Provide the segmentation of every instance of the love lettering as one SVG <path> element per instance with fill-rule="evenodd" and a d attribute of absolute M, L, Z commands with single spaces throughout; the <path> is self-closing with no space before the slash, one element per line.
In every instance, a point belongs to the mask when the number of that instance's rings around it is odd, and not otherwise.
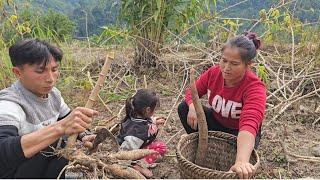
<path fill-rule="evenodd" d="M 213 98 L 212 102 L 212 106 L 216 113 L 221 113 L 222 117 L 229 118 L 229 115 L 231 115 L 231 118 L 234 119 L 239 119 L 240 117 L 242 104 L 240 103 L 229 100 L 227 101 L 219 95 L 217 95 Z"/>

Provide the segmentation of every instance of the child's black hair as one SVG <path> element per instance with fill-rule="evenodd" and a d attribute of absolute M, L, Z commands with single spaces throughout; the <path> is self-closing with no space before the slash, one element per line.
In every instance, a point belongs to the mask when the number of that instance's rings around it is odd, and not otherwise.
<path fill-rule="evenodd" d="M 44 67 L 47 65 L 50 60 L 51 57 L 53 57 L 55 61 L 59 62 L 62 60 L 63 54 L 61 50 L 57 47 L 52 45 L 45 41 L 37 39 L 25 39 L 21 41 L 20 41 L 13 45 L 9 48 L 9 53 L 12 64 L 15 67 L 20 67 L 26 64 L 34 65 L 33 64 L 41 65 Z"/>
<path fill-rule="evenodd" d="M 159 106 L 159 99 L 154 91 L 149 89 L 140 89 L 131 97 L 127 98 L 125 107 L 126 111 L 126 117 L 121 121 L 123 122 L 132 117 L 132 118 L 136 118 L 139 116 L 143 118 L 147 118 L 149 117 L 144 117 L 145 111 L 147 107 L 150 107 L 153 112 L 155 108 L 158 104 Z"/>

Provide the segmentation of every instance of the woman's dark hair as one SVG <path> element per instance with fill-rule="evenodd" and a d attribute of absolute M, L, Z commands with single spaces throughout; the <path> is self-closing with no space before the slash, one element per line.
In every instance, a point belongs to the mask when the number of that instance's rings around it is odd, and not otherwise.
<path fill-rule="evenodd" d="M 258 38 L 256 34 L 251 32 L 245 32 L 245 34 L 244 35 L 238 36 L 227 41 L 227 42 L 225 45 L 222 50 L 223 50 L 227 47 L 234 47 L 239 48 L 241 59 L 246 63 L 254 59 L 257 53 L 257 51 L 260 47 L 261 46 L 261 42 Z"/>
<path fill-rule="evenodd" d="M 32 64 L 43 65 L 44 68 L 48 63 L 51 57 L 52 57 L 56 60 L 55 61 L 59 62 L 62 60 L 63 54 L 61 50 L 57 47 L 50 44 L 48 42 L 37 39 L 25 39 L 21 41 L 20 41 L 13 45 L 9 48 L 9 54 L 11 61 L 12 65 L 15 67 L 20 67 L 26 64 L 34 65 Z"/>
<path fill-rule="evenodd" d="M 149 107 L 150 107 L 152 111 L 154 110 L 157 105 L 159 105 L 159 99 L 156 94 L 153 90 L 145 89 L 140 89 L 131 97 L 127 98 L 125 107 L 126 111 L 126 116 L 123 120 L 122 122 L 123 122 L 132 117 L 135 118 L 137 118 L 137 116 L 141 116 L 141 117 L 145 118 L 147 117 L 143 117 L 145 113 L 146 108 Z"/>

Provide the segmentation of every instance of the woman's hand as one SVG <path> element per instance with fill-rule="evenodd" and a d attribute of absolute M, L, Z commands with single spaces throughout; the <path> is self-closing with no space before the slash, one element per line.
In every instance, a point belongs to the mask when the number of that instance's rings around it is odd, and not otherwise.
<path fill-rule="evenodd" d="M 187 117 L 187 122 L 190 127 L 195 130 L 197 130 L 197 117 L 195 109 L 193 103 L 189 105 L 189 111 Z"/>
<path fill-rule="evenodd" d="M 244 179 L 252 178 L 255 174 L 256 170 L 253 165 L 249 163 L 250 156 L 253 150 L 255 141 L 255 136 L 251 133 L 247 131 L 244 130 L 239 132 L 237 139 L 237 155 L 235 163 L 230 169 L 231 171 L 236 172 L 239 177 L 239 178 Z"/>
<path fill-rule="evenodd" d="M 248 162 L 236 162 L 230 169 L 230 171 L 236 172 L 240 179 L 248 179 L 253 177 L 256 171 L 255 167 L 251 164 Z"/>

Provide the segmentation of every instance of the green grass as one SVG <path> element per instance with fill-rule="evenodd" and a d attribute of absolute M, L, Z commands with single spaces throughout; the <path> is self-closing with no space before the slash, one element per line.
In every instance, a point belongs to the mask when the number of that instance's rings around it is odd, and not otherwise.
<path fill-rule="evenodd" d="M 0 84 L 0 88 L 2 89 L 8 87 L 13 82 L 15 78 L 13 73 L 12 72 L 12 67 L 11 62 L 9 57 L 7 48 L 2 48 L 4 49 L 0 49 Z"/>

